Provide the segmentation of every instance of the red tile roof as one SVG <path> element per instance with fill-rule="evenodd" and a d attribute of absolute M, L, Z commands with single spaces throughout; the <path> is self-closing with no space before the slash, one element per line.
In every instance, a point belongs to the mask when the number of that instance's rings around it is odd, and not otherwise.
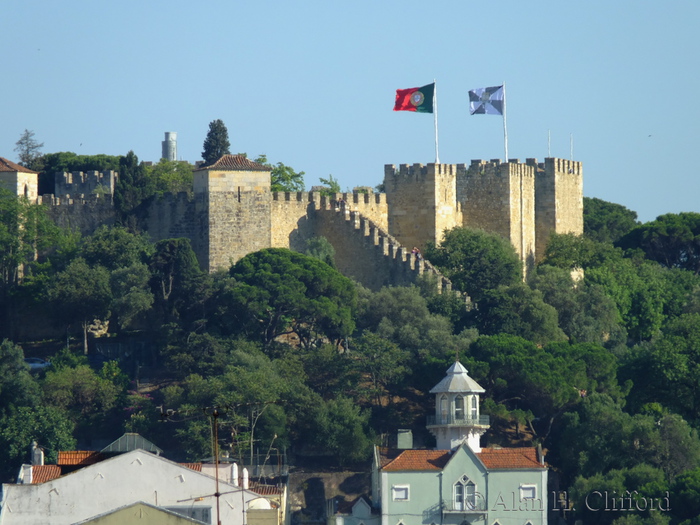
<path fill-rule="evenodd" d="M 0 172 L 19 172 L 35 174 L 38 173 L 29 169 L 19 165 L 7 159 L 0 157 Z"/>
<path fill-rule="evenodd" d="M 200 472 L 202 471 L 202 464 L 200 463 L 180 463 L 181 466 L 188 468 L 195 471 Z"/>
<path fill-rule="evenodd" d="M 221 158 L 209 165 L 204 165 L 199 168 L 201 170 L 205 169 L 214 170 L 226 170 L 249 171 L 271 171 L 270 168 L 259 163 L 254 162 L 241 155 L 223 155 Z"/>
<path fill-rule="evenodd" d="M 92 465 L 107 458 L 99 452 L 93 451 L 59 451 L 58 454 L 57 464 L 62 466 L 77 465 Z"/>
<path fill-rule="evenodd" d="M 61 470 L 60 466 L 56 465 L 33 465 L 32 468 L 32 484 L 37 484 L 47 482 L 57 478 L 61 476 Z"/>
<path fill-rule="evenodd" d="M 537 459 L 537 453 L 535 448 L 504 448 L 502 449 L 482 449 L 482 453 L 476 454 L 479 458 L 489 470 L 498 469 L 520 469 L 545 468 Z"/>
<path fill-rule="evenodd" d="M 405 471 L 442 470 L 447 463 L 451 456 L 450 451 L 440 450 L 405 450 L 398 456 L 383 467 L 383 471 Z"/>
<path fill-rule="evenodd" d="M 382 470 L 387 471 L 438 471 L 443 469 L 452 456 L 451 451 L 439 450 L 405 450 L 394 459 L 382 465 Z M 505 448 L 503 449 L 484 449 L 476 455 L 483 463 L 488 470 L 502 469 L 526 469 L 539 468 L 546 468 L 538 462 L 536 448 Z"/>

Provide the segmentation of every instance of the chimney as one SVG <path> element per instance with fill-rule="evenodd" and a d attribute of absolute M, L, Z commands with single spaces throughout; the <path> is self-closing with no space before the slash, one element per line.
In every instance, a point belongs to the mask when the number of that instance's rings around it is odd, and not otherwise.
<path fill-rule="evenodd" d="M 397 448 L 402 450 L 413 449 L 413 440 L 412 431 L 409 429 L 399 429 L 397 432 Z"/>
<path fill-rule="evenodd" d="M 248 470 L 247 468 L 243 468 L 243 474 L 242 478 L 243 478 L 242 482 L 244 490 L 249 488 L 249 479 Z"/>
<path fill-rule="evenodd" d="M 237 487 L 239 486 L 239 482 L 238 467 L 237 463 L 234 462 L 231 467 L 231 474 L 233 485 Z"/>
<path fill-rule="evenodd" d="M 36 441 L 33 441 L 31 447 L 31 465 L 44 465 L 44 454 L 43 450 L 38 445 Z"/>

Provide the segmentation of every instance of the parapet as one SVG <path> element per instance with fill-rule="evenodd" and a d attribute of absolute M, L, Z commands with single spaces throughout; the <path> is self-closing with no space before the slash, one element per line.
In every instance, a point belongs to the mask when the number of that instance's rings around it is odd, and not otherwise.
<path fill-rule="evenodd" d="M 527 162 L 523 164 L 519 159 L 515 158 L 504 163 L 499 159 L 493 159 L 488 161 L 480 159 L 472 159 L 468 169 L 470 175 L 497 176 L 509 175 L 528 176 L 534 176 L 534 169 L 531 163 Z M 464 171 L 466 165 L 458 165 L 460 172 Z"/>
<path fill-rule="evenodd" d="M 418 179 L 433 176 L 456 176 L 457 172 L 457 165 L 453 164 L 440 164 L 430 163 L 426 165 L 416 163 L 411 165 L 407 164 L 400 164 L 398 170 L 394 164 L 387 164 L 384 169 L 385 177 L 398 177 Z"/>
<path fill-rule="evenodd" d="M 60 198 L 69 197 L 76 197 L 80 195 L 89 195 L 100 192 L 112 195 L 118 178 L 118 173 L 112 170 L 107 170 L 103 172 L 93 170 L 85 172 L 78 171 L 72 172 L 56 172 L 54 176 L 55 184 L 55 195 Z"/>

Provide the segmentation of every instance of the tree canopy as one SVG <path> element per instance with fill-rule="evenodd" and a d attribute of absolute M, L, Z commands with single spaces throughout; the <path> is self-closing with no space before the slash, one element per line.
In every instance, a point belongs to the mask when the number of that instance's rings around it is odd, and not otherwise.
<path fill-rule="evenodd" d="M 203 144 L 202 158 L 206 164 L 210 164 L 216 161 L 222 156 L 226 154 L 230 154 L 230 145 L 228 131 L 223 121 L 219 119 L 210 122 L 208 132 Z"/>
<path fill-rule="evenodd" d="M 255 333 L 266 346 L 276 338 L 283 333 L 294 332 L 304 344 L 310 344 L 322 335 L 336 341 L 347 336 L 354 330 L 353 314 L 356 300 L 355 289 L 351 281 L 336 270 L 317 259 L 285 249 L 271 248 L 247 255 L 231 268 L 230 275 L 238 282 L 233 291 L 233 298 L 238 306 L 232 313 L 251 335 Z"/>
<path fill-rule="evenodd" d="M 513 246 L 502 237 L 479 230 L 457 227 L 444 232 L 444 237 L 439 245 L 429 244 L 425 254 L 426 258 L 438 267 L 452 282 L 456 288 L 468 294 L 478 302 L 486 292 L 502 285 L 507 286 L 522 281 L 522 264 Z"/>

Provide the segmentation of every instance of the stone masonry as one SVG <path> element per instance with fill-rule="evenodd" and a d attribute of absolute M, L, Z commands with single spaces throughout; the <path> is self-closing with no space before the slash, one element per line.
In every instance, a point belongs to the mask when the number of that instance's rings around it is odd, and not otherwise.
<path fill-rule="evenodd" d="M 404 285 L 427 273 L 434 276 L 441 290 L 451 285 L 429 262 L 418 258 L 410 252 L 412 247 L 425 248 L 428 242 L 440 243 L 445 230 L 459 226 L 478 228 L 501 235 L 513 244 L 527 271 L 542 257 L 551 233 L 583 233 L 583 172 L 582 163 L 549 157 L 542 163 L 528 158 L 524 164 L 513 158 L 509 162 L 474 160 L 469 164 L 388 165 L 384 167 L 385 193 L 354 192 L 325 197 L 318 192 L 274 193 L 270 192 L 270 169 L 240 156 L 226 155 L 210 166 L 200 167 L 194 172 L 193 194 L 167 194 L 150 202 L 140 214 L 141 226 L 154 241 L 175 237 L 189 238 L 202 268 L 209 271 L 228 267 L 247 254 L 268 247 L 283 247 L 303 251 L 309 238 L 325 236 L 335 248 L 337 266 L 345 274 L 373 289 L 386 285 Z M 38 201 L 47 205 L 56 222 L 88 234 L 102 224 L 113 223 L 115 218 L 111 196 L 88 190 L 93 186 L 112 190 L 118 182 L 117 174 L 111 173 L 57 174 L 61 195 L 39 197 Z M 0 170 L 0 184 L 32 197 L 32 173 L 12 165 L 13 172 Z"/>

